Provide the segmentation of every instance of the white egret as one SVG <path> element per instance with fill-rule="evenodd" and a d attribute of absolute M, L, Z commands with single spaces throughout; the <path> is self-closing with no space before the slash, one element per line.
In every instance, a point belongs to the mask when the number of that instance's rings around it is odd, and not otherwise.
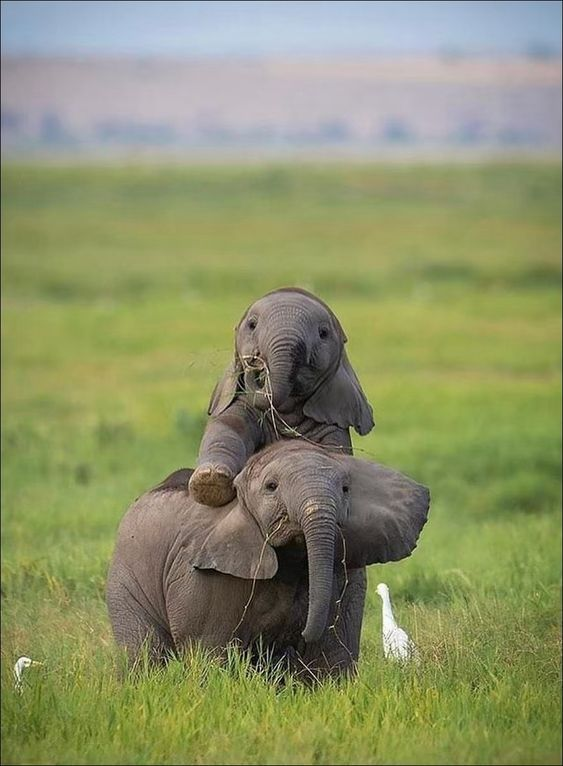
<path fill-rule="evenodd" d="M 419 655 L 414 643 L 405 631 L 397 625 L 393 614 L 388 586 L 384 583 L 379 583 L 376 589 L 382 600 L 382 633 L 384 654 L 386 658 L 402 661 L 419 661 Z"/>
<path fill-rule="evenodd" d="M 22 681 L 23 671 L 27 668 L 33 666 L 42 666 L 43 662 L 35 661 L 28 657 L 22 656 L 17 661 L 14 666 L 15 690 L 21 694 L 23 691 L 23 679 Z"/>

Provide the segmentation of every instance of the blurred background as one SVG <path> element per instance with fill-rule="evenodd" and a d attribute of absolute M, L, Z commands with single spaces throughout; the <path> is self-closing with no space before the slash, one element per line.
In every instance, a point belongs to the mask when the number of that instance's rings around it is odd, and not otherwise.
<path fill-rule="evenodd" d="M 561 763 L 561 2 L 18 2 L 2 1 L 2 761 L 17 763 Z M 232 358 L 233 328 L 249 304 L 266 292 L 287 284 L 309 289 L 331 305 L 349 337 L 347 352 L 374 410 L 377 427 L 365 438 L 352 434 L 357 455 L 393 466 L 432 488 L 431 516 L 412 558 L 370 569 L 359 676 L 354 684 L 309 696 L 271 689 L 258 678 L 188 675 L 178 666 L 134 689 L 116 679 L 103 590 L 117 525 L 129 502 L 178 467 L 195 465 L 212 388 Z M 423 667 L 410 677 L 385 664 L 381 652 L 380 605 L 374 585 L 388 582 L 400 620 L 424 653 Z M 47 661 L 47 670 L 29 674 L 30 695 L 15 697 L 10 673 L 17 656 Z"/>
<path fill-rule="evenodd" d="M 304 2 L 91 2 L 11 2 L 2 2 L 2 142 L 4 156 L 15 154 L 111 156 L 116 155 L 204 155 L 293 154 L 387 156 L 498 153 L 559 153 L 561 132 L 561 4 L 557 2 L 400 2 Z"/>

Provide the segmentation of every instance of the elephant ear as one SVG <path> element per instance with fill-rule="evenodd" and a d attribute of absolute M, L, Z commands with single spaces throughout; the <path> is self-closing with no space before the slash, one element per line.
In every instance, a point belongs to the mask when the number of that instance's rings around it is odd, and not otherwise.
<path fill-rule="evenodd" d="M 344 429 L 352 427 L 361 435 L 367 434 L 374 426 L 372 409 L 362 389 L 358 379 L 343 348 L 341 359 L 335 374 L 324 382 L 306 402 L 303 409 L 305 415 L 320 423 L 335 424 Z"/>
<path fill-rule="evenodd" d="M 278 559 L 273 547 L 267 543 L 256 521 L 238 500 L 233 503 L 233 507 L 221 519 L 217 521 L 197 552 L 191 559 L 193 566 L 198 569 L 210 569 L 244 579 L 270 579 L 277 573 Z M 210 515 L 214 512 L 208 509 Z"/>
<path fill-rule="evenodd" d="M 222 378 L 216 385 L 213 391 L 208 408 L 208 415 L 216 416 L 222 413 L 232 402 L 238 393 L 240 377 L 242 373 L 242 365 L 236 355 L 225 371 Z"/>
<path fill-rule="evenodd" d="M 409 556 L 415 548 L 422 529 L 427 520 L 430 500 L 430 494 L 427 488 L 395 470 L 379 464 L 347 456 L 338 457 L 345 462 L 350 472 L 350 484 L 349 515 L 342 528 L 346 549 L 346 559 L 348 566 L 357 567 L 400 560 Z"/>

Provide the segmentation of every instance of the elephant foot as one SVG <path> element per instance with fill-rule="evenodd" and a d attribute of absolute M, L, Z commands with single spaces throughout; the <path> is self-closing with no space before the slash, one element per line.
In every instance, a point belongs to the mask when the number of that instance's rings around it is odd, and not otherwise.
<path fill-rule="evenodd" d="M 224 466 L 206 463 L 198 467 L 191 476 L 189 483 L 189 491 L 192 496 L 198 503 L 215 507 L 224 505 L 232 500 L 235 496 L 236 492 L 233 485 L 233 475 L 229 469 Z"/>

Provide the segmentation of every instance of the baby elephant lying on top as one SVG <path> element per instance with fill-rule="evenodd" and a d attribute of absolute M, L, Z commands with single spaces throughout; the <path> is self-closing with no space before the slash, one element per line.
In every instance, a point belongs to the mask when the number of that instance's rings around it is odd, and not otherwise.
<path fill-rule="evenodd" d="M 285 440 L 272 444 L 252 457 L 235 481 L 237 497 L 214 514 L 191 498 L 186 487 L 189 470 L 178 471 L 136 501 L 122 520 L 108 579 L 107 602 L 115 638 L 134 662 L 145 640 L 153 658 L 158 661 L 196 641 L 209 648 L 221 650 L 233 642 L 248 650 L 259 642 L 275 656 L 287 658 L 290 670 L 319 677 L 353 671 L 358 657 L 366 587 L 366 564 L 399 560 L 412 554 L 429 509 L 429 490 L 392 469 L 305 443 Z"/>
<path fill-rule="evenodd" d="M 220 506 L 232 500 L 235 494 L 233 479 L 245 465 L 249 457 L 263 447 L 281 438 L 293 438 L 300 435 L 315 443 L 337 447 L 341 453 L 353 453 L 349 429 L 353 426 L 360 435 L 367 434 L 374 425 L 372 411 L 345 351 L 346 336 L 337 318 L 328 306 L 317 297 L 299 288 L 282 288 L 267 294 L 249 307 L 236 328 L 234 359 L 213 392 L 208 412 L 211 416 L 202 439 L 197 466 L 190 479 L 190 493 L 198 502 L 213 506 Z"/>

